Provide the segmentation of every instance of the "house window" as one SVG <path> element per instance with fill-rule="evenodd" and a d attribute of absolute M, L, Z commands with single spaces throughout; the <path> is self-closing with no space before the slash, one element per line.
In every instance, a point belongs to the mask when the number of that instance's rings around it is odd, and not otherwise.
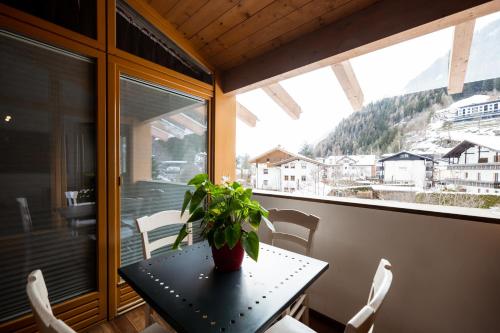
<path fill-rule="evenodd" d="M 499 182 L 499 173 L 495 173 L 494 176 L 494 182 L 497 183 Z"/>
<path fill-rule="evenodd" d="M 268 180 L 264 180 L 263 183 L 264 186 L 267 186 L 268 184 Z"/>
<path fill-rule="evenodd" d="M 293 164 L 290 164 L 290 168 L 294 169 L 295 168 L 295 164 L 291 163 Z"/>
<path fill-rule="evenodd" d="M 302 177 L 301 175 L 301 180 L 304 181 L 306 181 L 306 177 L 304 174 Z"/>
<path fill-rule="evenodd" d="M 480 181 L 481 179 L 481 174 L 479 171 L 477 175 L 477 180 Z"/>
<path fill-rule="evenodd" d="M 268 169 L 263 169 L 263 174 L 268 174 Z"/>
<path fill-rule="evenodd" d="M 307 164 L 306 163 L 302 163 L 301 165 L 302 169 L 306 169 L 307 168 Z"/>
<path fill-rule="evenodd" d="M 295 176 L 292 175 L 291 177 L 291 181 L 295 181 Z"/>
<path fill-rule="evenodd" d="M 468 179 L 468 172 L 465 172 L 465 179 Z"/>
<path fill-rule="evenodd" d="M 284 167 L 284 168 L 288 169 L 290 167 L 286 164 Z"/>
<path fill-rule="evenodd" d="M 285 181 L 288 181 L 289 180 L 289 176 L 287 175 L 285 175 L 284 178 Z"/>

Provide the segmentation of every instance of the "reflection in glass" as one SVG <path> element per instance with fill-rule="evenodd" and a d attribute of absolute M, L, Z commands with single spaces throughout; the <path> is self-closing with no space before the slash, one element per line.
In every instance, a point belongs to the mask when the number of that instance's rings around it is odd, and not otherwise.
<path fill-rule="evenodd" d="M 205 101 L 191 97 L 148 83 L 127 77 L 120 78 L 120 160 L 121 186 L 121 264 L 126 265 L 143 259 L 141 240 L 136 227 L 135 219 L 165 210 L 180 210 L 188 181 L 196 174 L 207 171 L 207 107 Z M 151 240 L 177 233 L 178 226 L 169 226 L 152 233 Z"/>
<path fill-rule="evenodd" d="M 26 276 L 34 269 L 42 269 L 53 304 L 96 289 L 96 113 L 95 78 L 96 66 L 93 60 L 3 31 L 0 35 L 0 164 L 0 241 L 1 245 L 0 264 L 2 271 L 0 275 L 0 322 L 4 322 L 30 310 L 25 291 Z"/>

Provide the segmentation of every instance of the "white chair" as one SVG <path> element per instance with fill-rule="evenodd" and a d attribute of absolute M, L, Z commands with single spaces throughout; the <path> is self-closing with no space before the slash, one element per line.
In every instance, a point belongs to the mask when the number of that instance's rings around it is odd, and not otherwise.
<path fill-rule="evenodd" d="M 150 216 L 146 216 L 136 219 L 137 226 L 142 237 L 143 256 L 147 259 L 151 258 L 151 253 L 156 250 L 162 247 L 172 245 L 175 241 L 177 235 L 164 237 L 151 242 L 150 243 L 148 233 L 153 231 L 161 227 L 164 227 L 170 225 L 182 224 L 186 223 L 189 218 L 189 214 L 185 213 L 181 218 L 181 211 L 175 210 L 171 210 L 167 211 L 161 211 Z M 153 317 L 155 321 L 159 322 L 167 329 L 173 331 L 168 324 L 166 324 L 146 303 L 146 325 L 151 324 L 151 317 Z M 193 245 L 192 223 L 188 223 L 187 226 L 188 232 L 187 241 L 187 245 Z"/>
<path fill-rule="evenodd" d="M 320 220 L 318 217 L 304 213 L 297 210 L 281 209 L 270 209 L 268 218 L 273 224 L 275 230 L 272 230 L 272 245 L 275 245 L 275 240 L 284 240 L 292 242 L 303 247 L 307 256 L 309 256 L 311 251 L 312 241 L 314 233 Z M 285 314 L 293 317 L 298 320 L 302 318 L 303 323 L 308 324 L 309 320 L 308 305 L 308 298 L 307 294 L 302 294 L 285 312 Z M 277 231 L 280 228 L 274 223 L 281 223 L 294 224 L 306 229 L 308 234 L 307 239 L 298 235 Z"/>
<path fill-rule="evenodd" d="M 177 235 L 169 236 L 150 242 L 148 233 L 153 231 L 161 227 L 164 227 L 170 225 L 182 224 L 186 223 L 189 217 L 187 213 L 181 218 L 181 212 L 176 210 L 170 210 L 166 211 L 161 211 L 150 216 L 146 216 L 136 219 L 137 226 L 142 237 L 143 254 L 146 259 L 151 258 L 151 252 L 162 247 L 172 245 L 175 241 Z M 192 229 L 192 225 L 190 222 L 187 227 L 188 229 L 187 244 L 191 246 L 193 242 Z"/>
<path fill-rule="evenodd" d="M 57 319 L 53 314 L 48 297 L 48 293 L 41 270 L 35 270 L 29 274 L 26 290 L 38 328 L 41 333 L 77 333 L 61 320 Z M 158 324 L 152 324 L 140 333 L 168 333 Z"/>
<path fill-rule="evenodd" d="M 372 283 L 367 304 L 347 323 L 344 333 L 373 333 L 375 318 L 391 286 L 393 276 L 391 270 L 391 264 L 385 259 L 381 259 Z M 315 333 L 315 331 L 290 316 L 286 316 L 271 327 L 265 333 Z"/>

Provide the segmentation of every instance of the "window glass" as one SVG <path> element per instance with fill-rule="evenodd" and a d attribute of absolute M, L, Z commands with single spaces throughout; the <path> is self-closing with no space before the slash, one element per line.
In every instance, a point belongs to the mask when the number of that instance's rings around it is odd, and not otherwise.
<path fill-rule="evenodd" d="M 126 265 L 143 259 L 141 240 L 135 221 L 138 217 L 148 216 L 164 210 L 181 210 L 185 191 L 189 188 L 186 184 L 195 174 L 207 172 L 207 102 L 147 82 L 124 76 L 120 80 L 120 119 L 121 227 L 121 264 Z M 181 226 L 177 225 L 159 229 L 151 234 L 150 240 L 176 234 Z M 199 236 L 199 230 L 195 228 L 195 241 Z M 167 248 L 153 253 L 155 255 L 169 249 Z"/>
<path fill-rule="evenodd" d="M 0 35 L 0 113 L 0 226 L 0 266 L 2 270 L 0 277 L 0 323 L 31 311 L 25 291 L 26 278 L 32 270 L 42 269 L 51 303 L 55 304 L 95 290 L 97 281 L 96 262 L 97 221 L 96 214 L 96 65 L 95 61 L 57 48 L 2 31 Z"/>
<path fill-rule="evenodd" d="M 96 19 L 97 15 L 97 0 L 54 0 L 50 1 L 30 0 L 0 0 L 0 2 L 15 8 L 63 27 L 95 39 L 97 38 L 96 30 L 97 28 L 97 23 Z"/>

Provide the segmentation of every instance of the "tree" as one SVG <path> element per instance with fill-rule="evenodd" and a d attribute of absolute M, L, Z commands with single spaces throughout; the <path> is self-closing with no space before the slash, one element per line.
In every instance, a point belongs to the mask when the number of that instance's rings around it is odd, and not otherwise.
<path fill-rule="evenodd" d="M 299 152 L 299 154 L 303 155 L 307 157 L 313 158 L 314 156 L 314 148 L 312 144 L 308 144 L 307 142 L 304 142 Z"/>

